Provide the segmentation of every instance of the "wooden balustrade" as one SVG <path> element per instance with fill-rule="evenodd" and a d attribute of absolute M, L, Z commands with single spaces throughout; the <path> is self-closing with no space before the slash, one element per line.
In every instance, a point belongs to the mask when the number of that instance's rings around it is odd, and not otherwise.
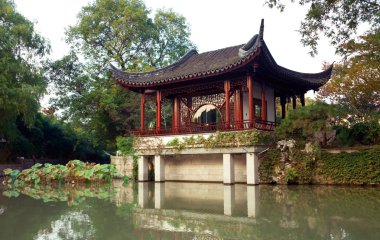
<path fill-rule="evenodd" d="M 169 135 L 187 134 L 206 133 L 210 133 L 218 131 L 239 131 L 251 129 L 256 129 L 266 131 L 273 131 L 278 123 L 268 121 L 264 121 L 257 118 L 255 122 L 249 121 L 236 121 L 227 123 L 227 122 L 210 123 L 204 124 L 199 124 L 193 123 L 189 125 L 174 127 L 162 127 L 158 130 L 157 128 L 153 128 L 133 130 L 132 134 L 136 136 L 146 136 Z"/>

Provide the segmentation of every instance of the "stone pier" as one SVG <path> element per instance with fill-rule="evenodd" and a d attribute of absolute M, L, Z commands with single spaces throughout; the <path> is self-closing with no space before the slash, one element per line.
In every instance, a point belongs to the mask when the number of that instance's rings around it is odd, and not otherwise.
<path fill-rule="evenodd" d="M 148 181 L 148 160 L 147 156 L 141 155 L 140 156 L 138 162 L 138 181 Z"/>
<path fill-rule="evenodd" d="M 255 185 L 259 184 L 259 174 L 258 170 L 259 166 L 259 161 L 258 154 L 252 153 L 247 153 L 246 156 L 246 160 L 247 178 L 247 184 L 250 185 Z"/>
<path fill-rule="evenodd" d="M 157 155 L 156 154 L 154 158 L 155 176 L 155 182 L 161 182 L 165 181 L 165 162 L 163 156 Z"/>
<path fill-rule="evenodd" d="M 232 154 L 225 153 L 224 155 L 223 153 L 223 183 L 226 184 L 233 184 L 235 183 L 234 170 L 235 165 L 234 164 L 234 158 Z"/>
<path fill-rule="evenodd" d="M 155 182 L 176 181 L 216 182 L 221 182 L 227 185 L 238 183 L 245 183 L 249 185 L 254 185 L 259 184 L 259 175 L 258 170 L 259 164 L 258 153 L 262 151 L 265 147 L 257 146 L 254 147 L 226 148 L 221 148 L 209 149 L 201 148 L 185 149 L 179 152 L 172 149 L 166 149 L 159 154 L 152 152 L 148 152 L 140 153 L 139 162 L 138 160 L 139 168 L 138 181 L 142 181 L 154 180 Z M 154 179 L 148 179 L 148 158 L 154 157 Z"/>

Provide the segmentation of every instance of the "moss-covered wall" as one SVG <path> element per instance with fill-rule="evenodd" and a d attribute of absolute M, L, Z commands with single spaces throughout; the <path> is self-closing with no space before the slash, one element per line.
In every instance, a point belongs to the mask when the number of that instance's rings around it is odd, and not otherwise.
<path fill-rule="evenodd" d="M 280 160 L 280 151 L 276 149 L 271 149 L 267 151 L 267 152 L 260 156 L 259 174 L 260 178 L 260 182 L 265 183 L 269 183 L 273 182 L 273 178 L 275 166 L 279 164 Z"/>
<path fill-rule="evenodd" d="M 374 148 L 376 149 L 365 150 L 357 152 L 349 153 L 344 152 L 336 154 L 332 153 L 324 152 L 321 153 L 321 159 L 318 163 L 317 168 L 317 175 L 322 176 L 326 179 L 325 183 L 331 183 L 358 184 L 380 184 L 380 148 Z"/>
<path fill-rule="evenodd" d="M 292 162 L 292 165 L 297 174 L 297 183 L 304 184 L 312 183 L 313 184 L 367 184 L 365 185 L 375 184 L 380 185 L 380 147 L 349 153 L 345 152 L 337 153 L 330 153 L 322 150 L 315 162 L 311 163 L 310 158 L 303 150 L 297 149 L 294 152 L 294 158 Z M 281 152 L 277 149 L 272 149 L 261 156 L 261 161 L 259 170 L 260 176 L 261 183 L 271 183 L 275 177 L 275 168 L 280 164 Z"/>

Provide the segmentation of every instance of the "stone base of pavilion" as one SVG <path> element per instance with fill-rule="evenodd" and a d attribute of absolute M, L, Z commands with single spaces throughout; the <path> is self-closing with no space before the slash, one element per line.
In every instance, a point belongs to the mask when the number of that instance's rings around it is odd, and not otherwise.
<path fill-rule="evenodd" d="M 145 138 L 148 142 L 160 142 L 160 149 L 154 148 L 145 148 L 141 145 L 137 152 L 139 157 L 138 162 L 138 181 L 148 181 L 153 179 L 149 179 L 148 175 L 149 169 L 154 171 L 154 182 L 177 181 L 202 182 L 220 182 L 228 185 L 238 183 L 245 183 L 249 185 L 255 185 L 259 184 L 259 176 L 258 172 L 259 162 L 258 154 L 268 148 L 266 146 L 260 145 L 252 146 L 209 148 L 205 148 L 201 146 L 197 147 L 185 148 L 180 150 L 170 147 L 164 145 L 175 137 L 179 139 L 184 136 L 165 136 Z"/>

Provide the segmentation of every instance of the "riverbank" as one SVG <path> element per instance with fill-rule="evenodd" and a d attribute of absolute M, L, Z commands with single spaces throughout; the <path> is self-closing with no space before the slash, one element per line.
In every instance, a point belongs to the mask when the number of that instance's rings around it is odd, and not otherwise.
<path fill-rule="evenodd" d="M 260 177 L 262 183 L 278 183 L 309 184 L 360 185 L 365 185 L 380 186 L 380 147 L 376 146 L 371 148 L 339 149 L 317 149 L 315 153 L 310 154 L 304 149 L 295 149 L 286 153 L 289 157 L 288 161 L 283 161 L 284 153 L 277 149 L 271 149 L 266 153 L 261 156 Z"/>

